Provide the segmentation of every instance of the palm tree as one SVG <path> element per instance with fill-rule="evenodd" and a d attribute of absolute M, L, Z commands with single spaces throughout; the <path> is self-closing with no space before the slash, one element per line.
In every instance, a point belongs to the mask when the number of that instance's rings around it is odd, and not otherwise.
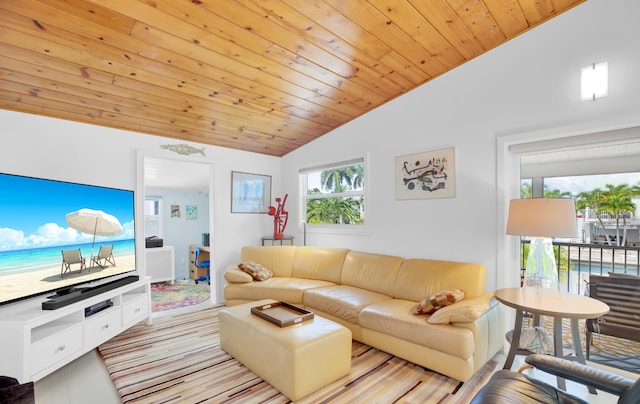
<path fill-rule="evenodd" d="M 316 199 L 314 200 L 309 200 L 307 204 L 307 217 L 306 222 L 312 224 L 318 224 L 331 223 L 332 215 L 329 204 L 322 202 L 326 201 L 323 199 Z"/>
<path fill-rule="evenodd" d="M 351 167 L 351 172 L 352 176 L 351 181 L 351 189 L 362 189 L 364 181 L 364 165 L 360 164 Z"/>
<path fill-rule="evenodd" d="M 544 189 L 544 198 L 557 198 L 570 197 L 572 196 L 571 192 L 565 191 L 561 191 L 557 189 L 549 190 L 545 184 Z M 521 182 L 520 193 L 520 198 L 522 199 L 533 198 L 532 185 L 530 182 Z"/>
<path fill-rule="evenodd" d="M 336 186 L 344 184 L 350 189 L 361 189 L 364 179 L 364 166 L 360 164 L 351 166 L 337 168 L 323 171 L 321 174 L 321 182 L 323 189 L 329 191 L 333 190 Z"/>
<path fill-rule="evenodd" d="M 576 201 L 576 209 L 579 210 L 585 209 L 585 214 L 587 209 L 592 209 L 601 227 L 605 230 L 605 226 L 602 220 L 601 213 L 603 213 L 602 207 L 603 191 L 599 187 L 591 191 L 584 191 L 578 194 L 578 197 Z M 607 232 L 605 231 L 604 233 L 607 244 L 611 246 L 611 241 Z"/>
<path fill-rule="evenodd" d="M 639 193 L 639 187 L 636 185 L 631 187 L 626 184 L 615 185 L 607 184 L 605 191 L 598 188 L 591 191 L 579 193 L 576 203 L 577 209 L 584 209 L 589 208 L 593 210 L 599 222 L 600 226 L 604 229 L 605 227 L 601 217 L 603 213 L 607 213 L 616 218 L 616 245 L 621 246 L 626 244 L 626 219 L 627 213 L 634 212 L 636 207 L 631 198 Z M 620 236 L 620 216 L 623 220 L 623 234 L 622 239 Z M 611 239 L 605 230 L 605 237 L 608 245 L 612 245 Z"/>
<path fill-rule="evenodd" d="M 530 182 L 521 182 L 520 194 L 520 198 L 523 199 L 532 198 L 532 186 Z"/>
<path fill-rule="evenodd" d="M 363 220 L 360 214 L 362 200 L 349 197 L 343 198 L 332 197 L 328 198 L 309 199 L 307 203 L 307 223 L 314 224 L 362 224 Z M 331 190 L 335 193 L 341 193 L 347 190 L 346 186 L 342 185 L 337 185 Z M 316 188 L 315 188 L 309 191 L 309 195 L 318 195 L 322 193 Z"/>
<path fill-rule="evenodd" d="M 544 190 L 544 197 L 547 198 L 560 198 L 571 197 L 573 193 L 566 191 L 561 191 L 557 189 L 549 190 L 545 185 Z"/>
<path fill-rule="evenodd" d="M 618 247 L 626 244 L 626 234 L 627 230 L 626 225 L 626 217 L 628 212 L 634 213 L 636 206 L 631 200 L 632 194 L 631 188 L 626 184 L 615 185 L 607 184 L 606 186 L 607 190 L 603 195 L 603 200 L 601 204 L 603 210 L 613 215 L 616 220 L 616 238 Z M 623 220 L 623 239 L 620 238 L 620 219 L 621 215 Z"/>
<path fill-rule="evenodd" d="M 314 199 L 308 199 L 307 206 L 307 223 L 318 224 L 359 224 L 363 223 L 363 218 L 360 212 L 364 202 L 362 197 L 350 197 L 345 195 L 338 197 L 329 197 Z M 354 190 L 361 190 L 364 182 L 364 164 L 355 165 L 326 170 L 322 171 L 320 176 L 322 190 L 334 194 L 339 194 Z M 320 194 L 324 193 L 320 190 L 316 188 L 309 191 L 308 195 Z"/>

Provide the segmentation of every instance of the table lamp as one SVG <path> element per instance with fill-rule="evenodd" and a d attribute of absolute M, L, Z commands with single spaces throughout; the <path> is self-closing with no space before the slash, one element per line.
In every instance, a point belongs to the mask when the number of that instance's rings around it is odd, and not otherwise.
<path fill-rule="evenodd" d="M 558 275 L 551 237 L 577 237 L 575 202 L 569 198 L 530 198 L 528 199 L 515 199 L 510 202 L 506 233 L 510 235 L 527 236 L 531 237 L 529 253 L 527 259 L 524 282 L 525 287 L 559 290 Z"/>

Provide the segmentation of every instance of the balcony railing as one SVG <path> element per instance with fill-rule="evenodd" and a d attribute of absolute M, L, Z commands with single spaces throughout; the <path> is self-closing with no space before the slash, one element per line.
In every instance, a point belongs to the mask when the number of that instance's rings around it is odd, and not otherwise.
<path fill-rule="evenodd" d="M 634 246 L 612 246 L 600 244 L 591 244 L 553 241 L 553 243 L 559 282 L 561 290 L 572 293 L 584 294 L 590 274 L 606 275 L 610 272 L 640 276 L 640 247 Z M 521 240 L 521 273 L 524 277 L 529 240 Z"/>

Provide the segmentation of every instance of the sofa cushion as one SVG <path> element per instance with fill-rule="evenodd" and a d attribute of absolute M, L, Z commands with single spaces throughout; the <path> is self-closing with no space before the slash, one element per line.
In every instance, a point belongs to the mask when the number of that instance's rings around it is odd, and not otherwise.
<path fill-rule="evenodd" d="M 464 292 L 458 289 L 451 290 L 444 290 L 421 300 L 416 307 L 414 313 L 417 314 L 431 314 L 444 307 L 460 301 L 464 298 Z"/>
<path fill-rule="evenodd" d="M 398 273 L 396 287 L 393 297 L 411 301 L 417 302 L 442 290 L 459 289 L 465 291 L 465 299 L 480 296 L 484 293 L 486 281 L 486 267 L 480 264 L 423 259 L 408 259 L 403 261 Z"/>
<path fill-rule="evenodd" d="M 451 325 L 441 325 L 431 324 L 426 321 L 424 316 L 420 316 L 413 314 L 416 302 L 399 299 L 391 299 L 385 301 L 374 303 L 362 309 L 359 315 L 358 322 L 362 327 L 383 333 L 427 347 L 466 360 L 472 357 L 474 353 L 474 337 L 472 331 L 468 329 Z"/>
<path fill-rule="evenodd" d="M 334 316 L 354 324 L 358 324 L 358 316 L 360 311 L 368 305 L 379 301 L 390 300 L 390 296 L 344 285 L 334 286 L 312 289 L 305 292 L 303 298 L 303 304 L 311 309 L 316 309 Z"/>
<path fill-rule="evenodd" d="M 293 260 L 291 276 L 299 278 L 323 280 L 335 283 L 340 283 L 340 277 L 345 258 L 349 250 L 345 249 L 301 246 L 296 248 Z"/>
<path fill-rule="evenodd" d="M 392 296 L 394 292 L 398 271 L 404 259 L 400 257 L 395 256 L 349 251 L 345 259 L 341 276 L 341 284 L 360 288 Z"/>
<path fill-rule="evenodd" d="M 273 276 L 273 272 L 266 268 L 262 265 L 254 261 L 250 261 L 246 262 L 241 262 L 238 266 L 240 269 L 250 275 L 254 280 L 259 281 L 263 281 L 268 279 Z"/>
<path fill-rule="evenodd" d="M 253 281 L 252 276 L 238 268 L 236 264 L 232 267 L 228 267 L 225 271 L 224 275 L 224 279 L 228 282 L 233 283 L 248 283 Z"/>
<path fill-rule="evenodd" d="M 247 246 L 242 248 L 241 253 L 241 262 L 252 261 L 257 262 L 270 269 L 276 277 L 289 277 L 293 275 L 291 271 L 294 254 L 296 250 L 296 246 L 271 246 L 267 247 L 259 246 Z"/>
<path fill-rule="evenodd" d="M 274 277 L 261 282 L 241 283 L 229 283 L 225 285 L 224 292 L 225 299 L 230 300 L 245 300 L 252 301 L 266 299 L 273 299 L 293 304 L 302 304 L 305 291 L 310 289 L 331 286 L 336 284 L 324 281 L 294 278 L 282 278 Z"/>
<path fill-rule="evenodd" d="M 493 294 L 486 294 L 482 296 L 470 299 L 466 299 L 462 301 L 442 308 L 438 310 L 429 317 L 427 321 L 432 324 L 465 323 L 474 321 L 486 313 L 492 308 L 498 305 L 498 301 L 493 296 Z"/>

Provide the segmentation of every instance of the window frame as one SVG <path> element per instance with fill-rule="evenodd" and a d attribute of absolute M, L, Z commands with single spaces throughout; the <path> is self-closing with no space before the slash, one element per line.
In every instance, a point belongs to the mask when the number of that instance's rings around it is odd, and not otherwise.
<path fill-rule="evenodd" d="M 144 220 L 145 226 L 144 228 L 145 238 L 151 236 L 156 236 L 159 238 L 163 238 L 164 229 L 163 226 L 164 221 L 163 208 L 163 196 L 151 196 L 149 195 L 144 197 Z M 157 215 L 148 215 L 146 207 L 147 201 L 156 201 L 157 203 L 158 212 Z M 147 222 L 157 222 L 158 234 L 154 234 L 152 235 L 147 233 L 149 226 L 147 226 Z"/>
<path fill-rule="evenodd" d="M 368 232 L 369 224 L 372 218 L 365 218 L 363 224 L 315 224 L 306 222 L 307 212 L 307 201 L 311 200 L 331 198 L 360 197 L 364 198 L 365 202 L 364 212 L 371 210 L 371 202 L 368 193 L 370 187 L 367 183 L 368 173 L 370 165 L 368 153 L 364 153 L 315 163 L 298 168 L 299 184 L 299 210 L 300 214 L 299 229 L 311 233 L 340 234 L 362 234 Z M 351 166 L 359 164 L 363 164 L 363 182 L 361 191 L 349 191 L 338 193 L 331 193 L 315 195 L 307 195 L 308 185 L 308 174 L 315 172 L 331 169 Z"/>

